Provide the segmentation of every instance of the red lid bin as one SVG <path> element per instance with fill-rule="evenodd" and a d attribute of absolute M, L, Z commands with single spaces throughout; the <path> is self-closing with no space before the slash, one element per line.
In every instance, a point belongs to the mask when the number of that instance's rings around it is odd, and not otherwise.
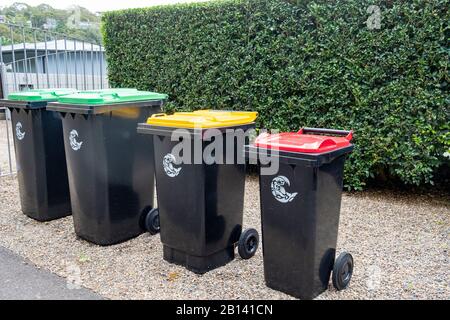
<path fill-rule="evenodd" d="M 353 150 L 352 139 L 353 133 L 349 131 L 305 128 L 295 133 L 261 134 L 252 145 L 246 146 L 245 152 L 251 163 L 259 165 L 259 172 L 264 270 L 266 283 L 270 288 L 281 291 L 301 299 L 313 299 L 328 288 L 331 273 L 333 284 L 337 290 L 345 289 L 349 284 L 353 271 L 353 258 L 349 253 L 342 253 L 336 259 L 336 247 L 338 234 L 345 159 L 347 154 Z"/>

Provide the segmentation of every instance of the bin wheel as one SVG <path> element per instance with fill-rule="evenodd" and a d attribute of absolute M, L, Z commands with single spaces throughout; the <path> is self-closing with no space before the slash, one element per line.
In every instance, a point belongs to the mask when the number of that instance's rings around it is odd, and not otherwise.
<path fill-rule="evenodd" d="M 153 208 L 147 215 L 145 219 L 145 227 L 148 232 L 152 235 L 155 235 L 160 232 L 160 224 L 159 211 L 157 208 Z"/>
<path fill-rule="evenodd" d="M 241 257 L 241 258 L 246 260 L 249 259 L 254 256 L 258 248 L 259 242 L 259 236 L 258 232 L 254 229 L 246 229 L 241 235 L 238 244 L 238 252 Z"/>
<path fill-rule="evenodd" d="M 333 270 L 332 278 L 333 286 L 339 291 L 343 290 L 347 288 L 351 280 L 353 272 L 354 263 L 352 255 L 346 252 L 342 252 L 336 260 L 334 265 Z"/>

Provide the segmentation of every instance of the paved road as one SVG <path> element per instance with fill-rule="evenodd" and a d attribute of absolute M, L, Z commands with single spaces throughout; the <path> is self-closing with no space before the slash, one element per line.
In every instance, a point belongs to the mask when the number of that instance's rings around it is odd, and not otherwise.
<path fill-rule="evenodd" d="M 0 300 L 28 300 L 32 299 L 47 300 L 98 300 L 103 298 L 99 295 L 86 289 L 72 290 L 68 289 L 66 280 L 56 275 L 46 271 L 38 269 L 28 262 L 19 256 L 0 246 Z"/>

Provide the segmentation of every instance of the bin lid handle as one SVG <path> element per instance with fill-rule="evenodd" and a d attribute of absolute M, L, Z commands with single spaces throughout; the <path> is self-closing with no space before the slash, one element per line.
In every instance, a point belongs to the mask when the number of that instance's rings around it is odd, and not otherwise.
<path fill-rule="evenodd" d="M 103 93 L 100 93 L 100 96 L 103 97 L 109 96 L 119 98 L 119 94 L 115 92 L 107 92 Z"/>
<path fill-rule="evenodd" d="M 163 117 L 167 115 L 166 113 L 157 113 L 155 114 L 154 114 L 150 117 L 152 118 Z"/>
<path fill-rule="evenodd" d="M 216 122 L 214 121 L 218 121 L 217 117 L 213 115 L 209 114 L 197 114 L 194 112 L 186 112 L 188 113 L 182 112 L 177 112 L 173 115 L 177 116 L 178 115 L 183 117 L 183 116 L 187 115 L 193 117 L 207 119 L 205 120 Z M 193 121 L 188 119 L 188 120 L 181 121 L 185 123 L 190 123 Z"/>
<path fill-rule="evenodd" d="M 351 141 L 352 141 L 353 137 L 353 130 L 349 131 L 341 130 L 328 129 L 310 128 L 301 128 L 297 133 L 301 135 L 302 134 L 308 134 L 306 133 L 315 134 L 324 134 L 329 135 L 344 136 L 346 140 Z"/>

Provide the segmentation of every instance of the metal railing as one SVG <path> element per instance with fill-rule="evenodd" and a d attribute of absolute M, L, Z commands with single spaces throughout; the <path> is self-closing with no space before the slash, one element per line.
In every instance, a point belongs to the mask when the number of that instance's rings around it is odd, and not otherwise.
<path fill-rule="evenodd" d="M 104 47 L 99 43 L 91 43 L 51 31 L 12 24 L 4 24 L 9 30 L 9 37 L 0 37 L 0 63 L 5 78 L 3 88 L 8 92 L 32 88 L 69 87 L 82 90 L 93 89 L 101 89 L 108 86 L 107 76 L 107 67 Z M 17 39 L 18 33 L 22 38 Z"/>
<path fill-rule="evenodd" d="M 0 120 L 0 177 L 7 176 L 15 173 L 16 169 L 14 147 L 12 140 L 12 129 L 11 122 L 8 115 L 8 111 L 4 108 L 0 106 L 0 112 L 4 112 L 1 119 L 6 115 L 6 120 Z"/>
<path fill-rule="evenodd" d="M 8 93 L 30 89 L 55 88 L 72 88 L 80 90 L 102 89 L 109 87 L 107 76 L 107 66 L 104 47 L 99 43 L 93 43 L 48 30 L 9 23 L 0 23 L 8 32 L 0 34 L 0 98 L 8 97 Z M 10 175 L 15 172 L 14 146 L 9 111 L 0 106 L 0 176 Z M 6 116 L 6 120 L 1 119 Z"/>

